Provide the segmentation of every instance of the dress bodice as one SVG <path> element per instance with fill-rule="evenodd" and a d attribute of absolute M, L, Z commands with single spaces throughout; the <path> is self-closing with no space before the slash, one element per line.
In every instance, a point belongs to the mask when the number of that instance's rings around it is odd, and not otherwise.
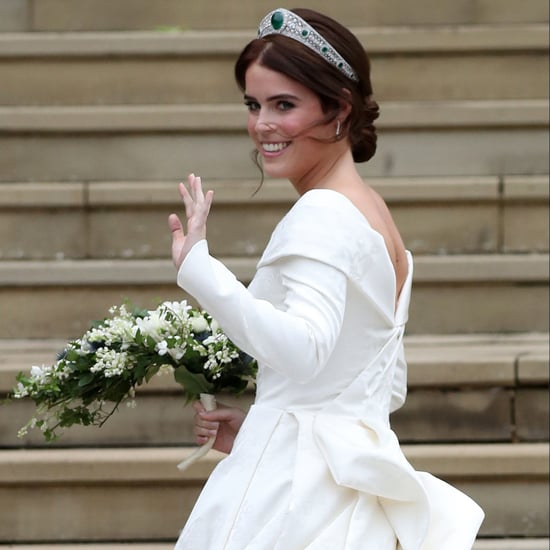
<path fill-rule="evenodd" d="M 276 228 L 261 259 L 249 289 L 256 298 L 269 301 L 276 308 L 284 311 L 286 307 L 287 293 L 280 269 L 284 258 L 295 255 L 306 255 L 312 262 L 302 264 L 302 269 L 316 269 L 319 262 L 324 262 L 345 273 L 345 283 L 339 290 L 342 300 L 341 328 L 326 363 L 314 378 L 306 382 L 298 382 L 292 377 L 261 364 L 257 380 L 256 403 L 283 408 L 320 410 L 341 395 L 364 370 L 363 381 L 370 389 L 355 405 L 360 410 L 367 395 L 371 403 L 375 398 L 380 411 L 387 414 L 402 404 L 406 393 L 406 364 L 404 360 L 402 338 L 407 317 L 413 270 L 412 255 L 407 252 L 408 274 L 395 308 L 395 274 L 383 237 L 373 230 L 361 212 L 342 194 L 329 190 L 312 190 L 300 199 Z M 326 292 L 332 292 L 332 287 L 328 286 Z"/>
<path fill-rule="evenodd" d="M 257 359 L 260 367 L 256 400 L 238 434 L 230 455 L 217 466 L 181 537 L 178 549 L 272 550 L 312 550 L 325 547 L 341 550 L 395 548 L 397 539 L 404 550 L 465 550 L 471 548 L 484 513 L 469 497 L 435 477 L 414 470 L 405 457 L 389 424 L 389 413 L 403 404 L 406 393 L 406 365 L 402 348 L 413 274 L 412 256 L 408 253 L 408 275 L 396 305 L 396 279 L 383 237 L 371 228 L 366 218 L 345 196 L 334 191 L 317 189 L 304 194 L 279 223 L 257 267 L 256 274 L 248 289 L 222 264 L 209 256 L 206 241 L 197 242 L 179 269 L 178 281 L 216 320 L 236 345 Z M 212 517 L 216 517 L 217 530 L 208 529 Z"/>

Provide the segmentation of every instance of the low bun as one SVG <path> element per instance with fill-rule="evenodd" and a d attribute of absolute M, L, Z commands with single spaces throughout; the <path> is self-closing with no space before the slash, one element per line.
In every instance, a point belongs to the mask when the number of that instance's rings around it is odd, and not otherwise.
<path fill-rule="evenodd" d="M 364 102 L 361 115 L 352 118 L 349 133 L 349 137 L 354 161 L 357 163 L 365 162 L 371 159 L 375 155 L 377 144 L 377 137 L 376 128 L 373 122 L 379 117 L 379 107 L 376 101 L 369 95 Z"/>

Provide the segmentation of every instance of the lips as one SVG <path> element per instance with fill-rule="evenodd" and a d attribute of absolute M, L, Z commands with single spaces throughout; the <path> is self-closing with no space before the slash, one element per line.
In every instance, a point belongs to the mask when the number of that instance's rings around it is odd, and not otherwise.
<path fill-rule="evenodd" d="M 291 143 L 289 142 L 276 142 L 278 143 L 271 142 L 269 143 L 265 142 L 261 144 L 262 148 L 263 151 L 269 153 L 274 153 L 279 152 L 286 148 Z"/>

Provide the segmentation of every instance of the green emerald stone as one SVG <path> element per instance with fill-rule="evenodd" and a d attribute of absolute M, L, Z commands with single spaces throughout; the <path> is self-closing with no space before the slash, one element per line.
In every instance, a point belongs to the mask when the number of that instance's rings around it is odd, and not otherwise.
<path fill-rule="evenodd" d="M 326 53 L 328 50 L 329 49 L 325 46 L 324 45 L 321 49 L 322 53 Z"/>
<path fill-rule="evenodd" d="M 301 31 L 302 36 L 305 37 L 309 34 L 308 30 L 305 30 L 305 29 Z"/>
<path fill-rule="evenodd" d="M 281 12 L 277 11 L 272 15 L 271 19 L 271 23 L 272 27 L 276 30 L 278 30 L 283 26 L 284 20 L 284 14 Z"/>

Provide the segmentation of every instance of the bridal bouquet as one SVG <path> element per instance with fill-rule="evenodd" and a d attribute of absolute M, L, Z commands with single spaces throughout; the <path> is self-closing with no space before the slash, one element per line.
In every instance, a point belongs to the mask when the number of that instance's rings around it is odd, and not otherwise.
<path fill-rule="evenodd" d="M 154 310 L 132 309 L 125 305 L 110 308 L 111 316 L 94 324 L 81 338 L 69 342 L 53 365 L 33 366 L 28 373 L 18 373 L 11 397 L 16 399 L 31 398 L 36 406 L 35 414 L 19 433 L 22 438 L 32 427 L 40 429 L 46 441 L 56 440 L 63 429 L 75 424 L 102 426 L 123 401 L 133 406 L 136 387 L 148 382 L 159 371 L 170 371 L 182 388 L 185 399 L 189 402 L 203 395 L 224 392 L 239 394 L 245 390 L 249 382 L 254 380 L 257 368 L 256 361 L 236 348 L 210 316 L 205 312 L 194 309 L 184 302 L 164 302 Z"/>

